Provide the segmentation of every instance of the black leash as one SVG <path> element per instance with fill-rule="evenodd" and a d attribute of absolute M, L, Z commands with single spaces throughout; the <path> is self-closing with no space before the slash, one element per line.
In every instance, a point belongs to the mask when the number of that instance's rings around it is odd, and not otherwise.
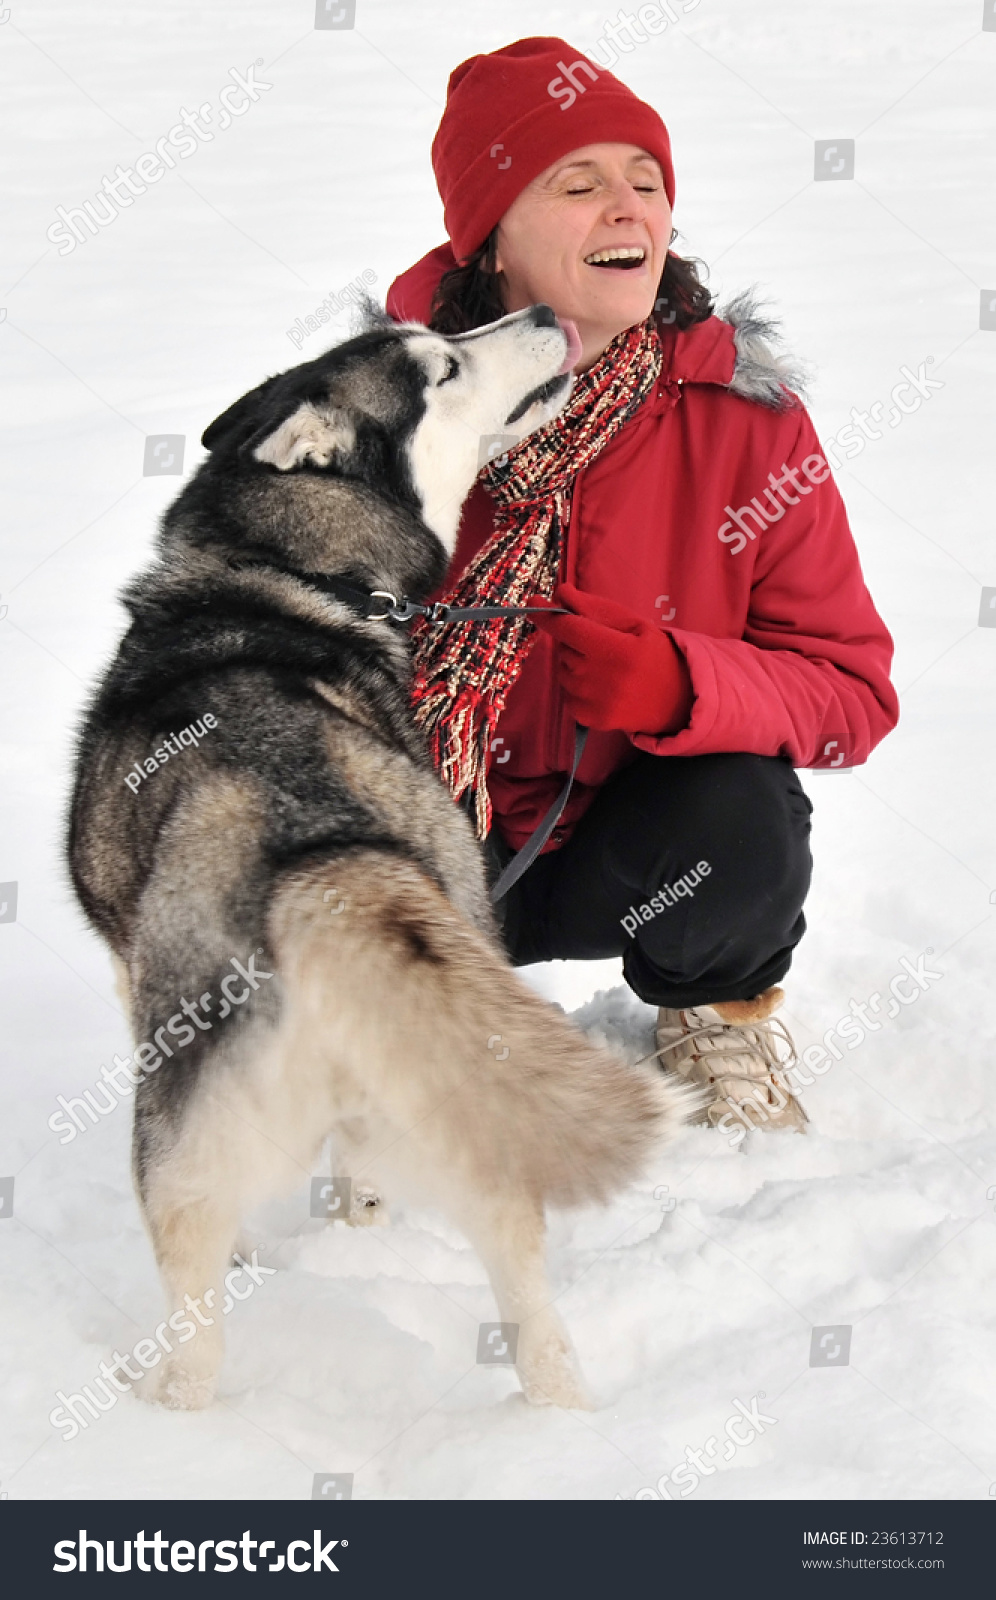
<path fill-rule="evenodd" d="M 229 561 L 234 568 L 249 566 L 270 567 L 319 589 L 340 601 L 366 620 L 404 622 L 423 617 L 431 626 L 535 614 L 570 614 L 565 607 L 488 605 L 472 607 L 456 607 L 442 603 L 422 604 L 384 590 L 367 590 L 338 575 L 300 571 L 287 566 L 277 557 L 262 554 Z M 588 727 L 576 723 L 572 764 L 566 783 L 526 843 L 508 862 L 491 890 L 492 904 L 500 901 L 523 875 L 543 849 L 566 808 L 589 733 Z"/>
<path fill-rule="evenodd" d="M 298 570 L 287 565 L 278 554 L 258 545 L 253 548 L 260 553 L 229 559 L 229 566 L 236 570 L 247 567 L 270 568 L 320 590 L 345 604 L 365 620 L 404 622 L 422 618 L 432 625 L 491 619 L 507 616 L 538 614 L 568 614 L 564 607 L 504 606 L 455 607 L 438 602 L 429 605 L 416 602 L 403 595 L 399 598 L 387 590 L 369 590 L 339 575 Z"/>
<path fill-rule="evenodd" d="M 566 806 L 587 740 L 589 729 L 581 724 L 575 724 L 574 751 L 570 772 L 563 788 L 537 827 L 520 850 L 510 859 L 491 890 L 492 903 L 499 902 L 533 863 L 552 833 Z"/>

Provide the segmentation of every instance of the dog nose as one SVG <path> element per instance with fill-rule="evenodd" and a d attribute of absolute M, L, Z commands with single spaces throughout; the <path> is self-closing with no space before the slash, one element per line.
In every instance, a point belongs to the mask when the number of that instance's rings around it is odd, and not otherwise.
<path fill-rule="evenodd" d="M 558 325 L 556 314 L 550 306 L 544 303 L 539 303 L 530 308 L 529 319 L 534 327 L 554 327 Z"/>

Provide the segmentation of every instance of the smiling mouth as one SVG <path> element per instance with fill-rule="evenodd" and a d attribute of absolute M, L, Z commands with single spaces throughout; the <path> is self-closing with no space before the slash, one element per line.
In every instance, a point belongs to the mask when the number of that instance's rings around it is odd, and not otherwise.
<path fill-rule="evenodd" d="M 610 248 L 593 252 L 584 258 L 584 264 L 604 270 L 633 270 L 642 266 L 646 260 L 647 252 L 640 246 Z"/>

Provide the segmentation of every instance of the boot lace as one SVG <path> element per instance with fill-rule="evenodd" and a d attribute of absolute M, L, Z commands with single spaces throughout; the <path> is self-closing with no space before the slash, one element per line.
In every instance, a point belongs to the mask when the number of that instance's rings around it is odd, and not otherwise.
<path fill-rule="evenodd" d="M 746 1023 L 706 1022 L 693 1029 L 681 1032 L 676 1039 L 656 1049 L 642 1060 L 658 1059 L 664 1065 L 662 1058 L 680 1046 L 698 1039 L 709 1042 L 708 1052 L 694 1052 L 693 1059 L 704 1060 L 710 1068 L 715 1063 L 714 1079 L 727 1078 L 754 1086 L 768 1074 L 784 1092 L 791 1092 L 784 1078 L 785 1072 L 799 1063 L 798 1051 L 791 1032 L 779 1018 L 772 1017 L 759 1024 Z M 757 1061 L 761 1069 L 756 1076 L 742 1071 L 722 1071 L 722 1057 L 746 1056 Z M 787 1055 L 779 1055 L 778 1040 L 787 1048 Z"/>

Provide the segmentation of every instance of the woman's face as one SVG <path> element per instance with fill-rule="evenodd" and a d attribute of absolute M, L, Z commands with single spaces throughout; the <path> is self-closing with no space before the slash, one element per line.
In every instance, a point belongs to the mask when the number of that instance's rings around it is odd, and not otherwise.
<path fill-rule="evenodd" d="M 498 225 L 496 265 L 502 276 L 502 299 L 509 313 L 543 301 L 561 317 L 575 321 L 584 351 L 577 368 L 589 366 L 618 333 L 646 319 L 654 305 L 671 235 L 671 211 L 658 161 L 637 146 L 619 143 L 598 143 L 579 148 L 547 168 L 520 193 Z M 626 251 L 625 259 L 603 260 L 604 252 Z"/>

